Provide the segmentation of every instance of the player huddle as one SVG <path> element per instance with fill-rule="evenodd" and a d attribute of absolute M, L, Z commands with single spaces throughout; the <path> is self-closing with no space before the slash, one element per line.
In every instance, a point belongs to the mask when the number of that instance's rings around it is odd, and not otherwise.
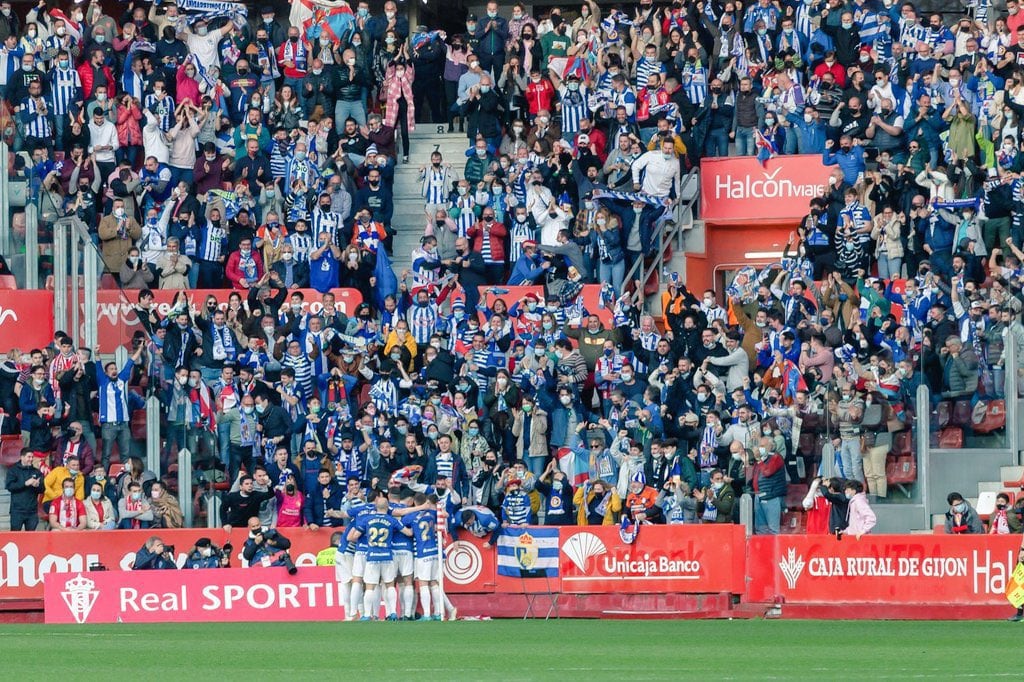
<path fill-rule="evenodd" d="M 450 619 L 454 617 L 454 609 L 442 593 L 440 583 L 441 566 L 438 539 L 438 498 L 436 494 L 415 493 L 409 488 L 392 488 L 389 494 L 378 493 L 365 503 L 350 507 L 347 513 L 351 522 L 346 531 L 335 535 L 338 540 L 335 562 L 337 580 L 341 584 L 343 597 L 347 596 L 346 620 L 376 620 L 383 590 L 386 620 L 415 620 L 416 598 L 413 583 L 418 591 L 422 620 L 442 620 L 443 607 L 447 606 Z"/>

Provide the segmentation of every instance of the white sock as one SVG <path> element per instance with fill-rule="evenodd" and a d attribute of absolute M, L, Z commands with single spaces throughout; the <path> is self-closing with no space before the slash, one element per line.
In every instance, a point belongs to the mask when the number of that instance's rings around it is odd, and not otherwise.
<path fill-rule="evenodd" d="M 415 592 L 412 584 L 403 584 L 401 591 L 401 598 L 403 613 L 401 614 L 405 617 L 411 617 L 415 610 Z"/>
<path fill-rule="evenodd" d="M 349 601 L 349 610 L 347 614 L 349 618 L 355 618 L 362 608 L 362 601 L 364 594 L 364 584 L 361 582 L 353 582 L 351 586 Z"/>
<path fill-rule="evenodd" d="M 432 613 L 430 609 L 431 599 L 433 588 L 424 584 L 419 587 L 419 597 L 421 610 L 424 617 L 428 617 Z"/>
<path fill-rule="evenodd" d="M 443 606 L 443 602 L 448 600 L 446 598 L 442 600 L 440 585 L 435 584 L 430 586 L 429 590 L 430 592 L 434 607 L 433 615 L 438 616 L 442 615 Z M 426 614 L 427 610 L 424 610 L 424 614 Z"/>
<path fill-rule="evenodd" d="M 350 617 L 355 614 L 350 610 L 350 595 L 353 583 L 347 582 L 340 584 L 339 595 L 339 600 L 345 611 L 345 616 Z"/>
<path fill-rule="evenodd" d="M 384 591 L 385 610 L 387 616 L 397 614 L 397 608 L 398 596 L 396 587 L 393 585 L 385 586 Z"/>
<path fill-rule="evenodd" d="M 378 616 L 380 600 L 380 586 L 375 586 L 367 590 L 363 598 L 363 617 L 368 616 L 375 619 Z"/>

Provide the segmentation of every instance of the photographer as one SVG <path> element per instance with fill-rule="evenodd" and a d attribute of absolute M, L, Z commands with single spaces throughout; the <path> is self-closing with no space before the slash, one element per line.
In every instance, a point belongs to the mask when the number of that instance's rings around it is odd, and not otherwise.
<path fill-rule="evenodd" d="M 184 569 L 219 568 L 229 568 L 233 546 L 229 543 L 225 544 L 223 548 L 215 546 L 210 539 L 204 537 L 197 540 L 194 546 L 188 554 L 184 565 Z"/>
<path fill-rule="evenodd" d="M 174 557 L 174 546 L 165 546 L 161 538 L 155 535 L 147 540 L 143 547 L 136 552 L 135 559 L 132 565 L 132 570 L 152 570 L 173 569 L 177 568 Z"/>
<path fill-rule="evenodd" d="M 244 546 L 242 554 L 249 567 L 260 566 L 264 567 L 283 566 L 288 569 L 289 574 L 293 575 L 298 571 L 287 550 L 291 547 L 290 541 L 275 529 L 262 527 L 258 518 L 254 516 L 248 520 L 249 534 Z"/>

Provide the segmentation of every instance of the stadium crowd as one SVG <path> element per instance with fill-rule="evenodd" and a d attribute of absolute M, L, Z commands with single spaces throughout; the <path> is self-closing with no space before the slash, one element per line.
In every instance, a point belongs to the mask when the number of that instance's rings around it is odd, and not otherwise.
<path fill-rule="evenodd" d="M 804 485 L 809 530 L 867 532 L 874 522 L 868 504 L 913 481 L 911 429 L 917 410 L 932 410 L 937 446 L 956 448 L 999 430 L 1008 344 L 1023 358 L 1021 202 L 1024 16 L 975 1 L 964 14 L 924 14 L 909 2 L 705 2 L 547 10 L 535 18 L 519 3 L 504 11 L 494 1 L 456 32 L 413 28 L 390 0 L 374 15 L 365 1 L 306 30 L 264 8 L 256 20 L 131 3 L 115 18 L 94 4 L 59 11 L 42 2 L 22 17 L 0 1 L 0 86 L 16 120 L 16 147 L 32 156 L 20 173 L 88 227 L 110 273 L 135 296 L 141 325 L 128 364 L 101 363 L 60 333 L 50 348 L 13 353 L 0 370 L 0 398 L 28 448 L 8 479 L 21 527 L 34 528 L 39 494 L 54 529 L 174 526 L 166 488 L 134 459 L 115 486 L 107 482 L 114 451 L 126 461 L 141 386 L 164 403 L 163 461 L 187 445 L 206 484 L 231 483 L 223 518 L 258 516 L 265 527 L 344 527 L 353 500 L 428 492 L 448 501 L 455 524 L 483 536 L 504 524 L 727 523 L 737 519 L 741 494 L 754 496 L 757 532 L 779 533 L 789 491 Z M 776 265 L 738 271 L 725 291 L 690 291 L 677 277 L 666 283 L 659 327 L 626 274 L 639 259 L 651 259 L 689 171 L 703 156 L 817 154 L 834 169 Z M 392 270 L 393 213 L 395 164 L 407 162 L 416 121 L 456 127 L 468 137 L 465 160 L 434 154 L 421 172 L 426 225 L 408 271 Z M 364 303 L 344 314 L 330 291 L 338 286 L 359 289 Z M 181 290 L 170 313 L 162 317 L 153 302 L 152 288 Z M 233 289 L 190 309 L 187 288 Z M 542 285 L 541 293 L 506 301 L 503 285 Z M 582 297 L 587 283 L 601 283 L 600 310 L 587 310 Z M 838 476 L 821 481 L 815 474 L 834 451 Z M 915 405 L 921 384 L 931 389 L 932 405 Z"/>

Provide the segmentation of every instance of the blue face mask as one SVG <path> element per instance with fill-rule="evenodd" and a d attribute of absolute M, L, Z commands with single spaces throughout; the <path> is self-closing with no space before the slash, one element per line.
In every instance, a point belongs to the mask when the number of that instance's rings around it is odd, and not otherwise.
<path fill-rule="evenodd" d="M 479 435 L 479 429 L 477 428 L 469 428 L 467 432 L 469 436 L 470 436 L 474 437 Z"/>

